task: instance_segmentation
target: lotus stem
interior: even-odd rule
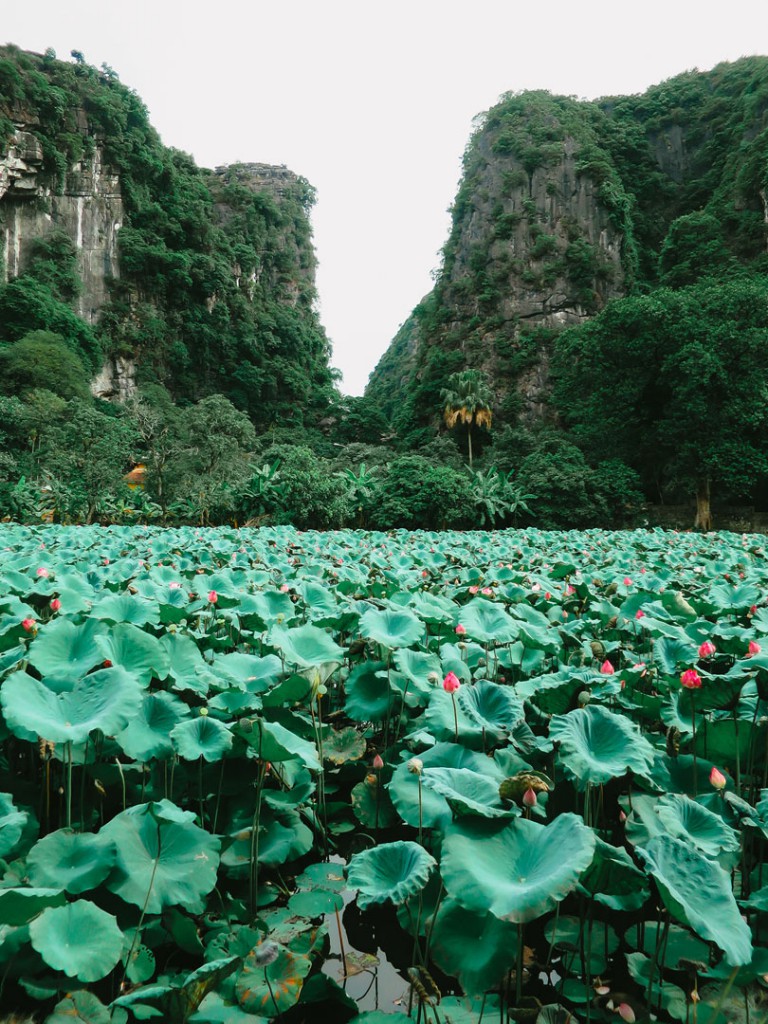
[[[71,829],[72,807],[72,740],[67,742],[67,783],[66,806],[66,818],[67,828]],[[124,802],[124,810],[125,808],[125,800]]]
[[[734,706],[733,714],[735,738],[736,750],[736,781],[737,795],[741,796],[741,762],[739,736],[739,722],[737,714],[737,710]]]
[[[453,710],[455,729],[455,740],[458,744],[459,736],[457,709],[456,700],[454,692],[451,692],[451,697],[453,706]]]
[[[221,800],[221,794],[222,790],[225,764],[226,762],[224,757],[222,757],[217,793],[213,822],[211,831],[214,835],[216,833]]]
[[[522,998],[523,959],[524,950],[523,937],[524,925],[518,922],[517,931],[518,942],[517,947],[516,984],[515,1002],[516,1008],[520,1006]]]
[[[122,794],[122,801],[123,811],[125,811],[127,806],[126,789],[126,783],[123,768],[119,758],[115,758],[116,763],[121,780]]]
[[[693,693],[691,693],[692,724],[693,738],[692,752],[693,754],[693,794],[695,799],[697,795],[697,768],[696,745],[696,731],[695,708],[695,699]]]
[[[343,938],[340,915],[337,906],[334,910],[337,926],[338,935],[343,968],[343,972],[345,979],[347,976],[347,966],[345,948]]]
[[[418,832],[419,834],[419,844],[423,846],[423,815],[421,774],[417,774],[418,794],[419,822]]]

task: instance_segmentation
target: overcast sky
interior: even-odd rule
[[[40,52],[52,46],[63,59],[75,48],[93,65],[109,64],[142,98],[164,142],[192,154],[200,165],[211,167],[236,161],[284,164],[310,181],[319,194],[313,217],[321,317],[333,345],[333,362],[344,374],[343,391],[361,394],[371,370],[414,305],[429,291],[449,225],[447,210],[454,197],[473,116],[489,107],[506,91],[539,88],[584,98],[641,92],[650,85],[690,68],[708,69],[720,61],[768,51],[768,0],[632,0],[549,0],[545,3],[514,0],[389,0],[385,4],[363,0],[139,0],[6,0],[0,19],[0,39]]]

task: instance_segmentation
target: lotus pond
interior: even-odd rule
[[[701,1024],[760,1024],[768,1019],[768,652],[768,570],[762,538],[730,534],[604,533],[298,533],[291,529],[27,528],[0,527],[0,1007],[52,1024],[126,1022],[398,1021],[468,1024],[497,1020],[552,1024],[659,1020]]]

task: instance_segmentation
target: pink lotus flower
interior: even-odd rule
[[[210,590],[207,596],[208,602],[213,605],[217,603],[218,599],[218,593],[214,590]]]
[[[461,684],[457,676],[451,671],[449,671],[443,681],[443,689],[447,692],[452,694],[458,690]]]
[[[753,640],[749,642],[748,651],[747,657],[751,657],[761,652],[761,648],[760,644]]]
[[[181,583],[176,581],[170,582],[169,587],[172,590],[181,589]]]
[[[375,770],[379,770],[383,768],[384,764],[383,760],[378,753],[373,757],[372,766]]]
[[[42,566],[37,568],[36,573],[37,577],[46,578],[50,576],[49,570],[45,567]]]
[[[466,635],[466,627],[459,623],[455,628],[455,633],[460,636]]]
[[[725,788],[727,783],[726,777],[715,767],[713,766],[710,773],[709,779],[710,783],[715,789],[719,791]]]
[[[290,588],[288,584],[287,583],[283,583],[280,587],[280,592],[282,593],[286,593],[288,592]]]
[[[569,596],[575,593],[575,589],[572,585],[568,584],[567,584],[564,591],[566,596]]]
[[[700,675],[693,669],[687,669],[681,674],[680,679],[681,684],[684,688],[693,689],[701,688],[702,682]]]
[[[61,601],[57,598],[53,598],[50,603],[50,607],[53,612],[58,612],[61,608]]]
[[[606,659],[603,663],[600,668],[600,674],[610,675],[614,674],[615,670],[613,666],[610,661]]]
[[[478,585],[474,585],[469,587],[469,592],[474,595],[478,593],[479,589]]]
[[[21,624],[24,630],[29,633],[34,631],[36,627],[36,620],[33,618],[26,618],[22,620]]]
[[[700,645],[698,652],[699,658],[705,659],[710,657],[716,653],[716,647],[711,641],[707,640]]]
[[[635,614],[635,618],[639,620],[640,619],[645,616],[645,614],[642,609],[638,609]]]
[[[525,807],[530,809],[537,804],[537,797],[535,792],[532,788],[528,788],[523,794],[522,798],[522,802]]]
[[[493,591],[491,587],[486,587],[482,589],[481,593],[486,596],[493,595]]]

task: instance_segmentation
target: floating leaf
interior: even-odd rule
[[[288,949],[273,942],[265,941],[253,949],[246,958],[236,980],[236,991],[239,1004],[250,1013],[262,1014],[268,1017],[274,1017],[290,1009],[299,999],[304,979],[312,966],[309,957],[293,953]]]

